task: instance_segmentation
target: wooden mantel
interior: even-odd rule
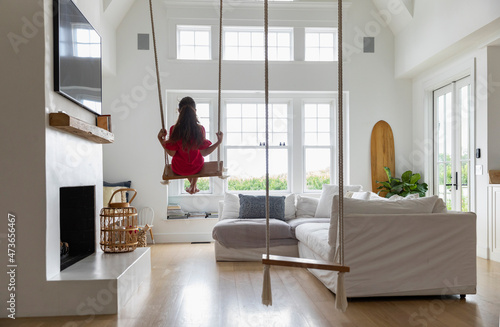
[[[103,144],[113,143],[114,139],[114,134],[106,130],[73,117],[65,113],[61,112],[55,113],[49,113],[49,125],[53,127],[67,132],[87,139],[96,143]]]

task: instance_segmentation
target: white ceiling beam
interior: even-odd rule
[[[372,0],[374,4],[378,11],[379,16],[382,17],[393,33],[396,36],[405,26],[411,22],[413,15],[414,0]]]
[[[126,15],[135,1],[136,0],[103,0],[103,7],[104,15],[105,19],[109,22],[112,27],[117,28]]]

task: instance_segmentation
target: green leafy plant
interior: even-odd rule
[[[383,167],[388,177],[388,180],[383,182],[379,181],[376,182],[382,185],[378,187],[379,191],[378,194],[385,192],[388,192],[384,197],[389,198],[394,195],[399,195],[405,197],[409,194],[419,194],[420,197],[424,197],[428,189],[428,185],[425,183],[418,183],[421,177],[420,173],[413,173],[410,169],[402,174],[401,178],[392,177],[391,170],[387,167]]]

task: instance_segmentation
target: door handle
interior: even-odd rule
[[[458,172],[456,172],[455,175],[455,183],[447,184],[445,185],[448,186],[455,186],[455,189],[458,190]]]

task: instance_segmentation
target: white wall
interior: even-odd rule
[[[166,216],[167,190],[159,183],[164,164],[163,151],[155,137],[161,125],[156,88],[154,81],[154,60],[152,51],[137,51],[137,33],[150,33],[149,13],[147,3],[136,2],[117,30],[117,75],[104,80],[106,89],[104,110],[111,114],[116,140],[114,144],[104,147],[104,179],[111,182],[130,180],[139,193],[135,203],[136,207],[151,206],[156,212],[155,234],[160,241],[180,241],[178,234],[192,233],[192,239],[185,237],[184,241],[195,239],[202,221],[181,222],[161,221]],[[371,12],[376,10],[370,0],[354,1],[345,11],[344,41],[349,45],[349,57],[345,64],[344,87],[349,93],[350,183],[364,185],[367,190],[371,186],[370,156],[370,136],[373,125],[379,120],[384,119],[392,125],[395,139],[397,175],[412,166],[407,160],[411,151],[412,127],[411,122],[411,87],[409,81],[394,79],[394,46],[391,31],[376,20]],[[212,24],[214,30],[218,31],[218,8],[210,3],[204,7],[197,2],[197,7],[189,6],[189,2],[179,2],[166,10],[162,1],[154,1],[156,26],[163,86],[164,90],[192,91],[215,90],[217,86],[217,61],[199,62],[175,60],[175,24]],[[337,87],[337,69],[334,63],[308,63],[298,61],[290,63],[270,63],[270,86],[272,90],[291,91],[335,91]],[[323,4],[315,8],[314,4],[278,3],[279,10],[270,12],[271,26],[295,26],[299,34],[307,26],[336,26],[336,8],[331,4]],[[223,90],[263,90],[263,63],[223,62]],[[262,25],[262,8],[257,4],[244,6],[240,3],[231,2],[224,14],[224,25]],[[190,206],[205,203],[209,210],[217,210],[217,202],[223,196],[190,196],[182,203]],[[360,43],[362,35],[375,36],[375,53],[361,54]],[[200,228],[210,240],[211,228],[205,226]],[[300,39],[295,37],[295,47],[301,47]],[[298,50],[296,59],[304,58]],[[217,32],[212,41],[217,44]],[[176,109],[169,106],[168,111]]]
[[[471,210],[477,214],[477,252],[479,257],[488,258],[488,216],[487,189],[489,182],[488,170],[499,169],[500,165],[499,149],[496,140],[500,137],[497,126],[499,119],[500,92],[499,47],[489,46],[462,53],[433,67],[416,77],[413,81],[413,124],[414,124],[412,161],[415,169],[423,172],[425,178],[431,180],[433,167],[433,138],[432,115],[433,110],[432,97],[432,91],[470,74],[473,87],[475,130],[475,143],[471,147],[481,149],[481,158],[475,158],[471,165],[473,175],[477,165],[482,167],[484,173],[470,177],[475,179],[475,201],[471,201]]]
[[[496,0],[473,1],[465,0],[420,0],[414,2],[414,11],[413,20],[395,37],[396,71],[396,76],[403,76],[410,77],[429,69],[451,56],[483,46],[493,39],[500,37],[500,2]]]
[[[488,164],[489,170],[500,170],[500,148],[498,145],[498,141],[500,138],[499,121],[500,123],[500,46],[491,46],[487,48],[487,76],[485,76],[488,88]]]
[[[15,245],[16,263],[19,264],[16,277],[17,315],[23,311],[21,305],[30,289],[37,289],[39,284],[45,277],[45,232],[46,227],[45,210],[46,199],[45,178],[45,129],[44,94],[44,26],[42,14],[41,23],[34,25],[32,18],[38,16],[42,10],[38,3],[33,1],[1,1],[0,7],[2,30],[12,37],[23,42],[14,47],[5,36],[0,39],[1,74],[0,79],[2,94],[0,101],[2,116],[0,120],[0,128],[2,135],[0,139],[0,171],[0,181],[3,188],[0,199],[2,222],[0,229],[0,247],[5,259],[3,266],[7,264],[7,213],[16,214],[16,240]],[[7,274],[0,274],[2,289],[0,299],[4,305],[8,298],[7,286],[9,282]],[[4,306],[0,316],[6,317],[8,313]]]
[[[66,300],[84,286],[84,282],[70,292],[66,283],[49,283],[49,279],[59,272],[59,187],[65,186],[96,185],[96,227],[102,202],[102,146],[48,127],[48,113],[63,110],[69,114],[90,123],[96,122],[94,115],[59,95],[53,91],[53,54],[52,1],[5,0],[0,5],[2,28],[12,39],[22,42],[14,46],[5,36],[0,41],[1,73],[0,79],[2,92],[0,103],[2,109],[0,150],[2,154],[0,180],[5,190],[0,198],[0,207],[5,218],[9,212],[16,215],[16,259],[18,264],[16,278],[16,317],[31,316],[74,314],[76,307],[68,307]],[[0,230],[0,243],[3,253],[7,253],[7,220]],[[1,285],[8,285],[7,274],[2,274],[0,278]],[[1,302],[6,303],[8,294],[5,290],[1,292]],[[93,5],[99,7],[101,0],[92,0]],[[0,316],[4,317],[10,313],[3,309]],[[99,30],[103,36],[109,33]]]

